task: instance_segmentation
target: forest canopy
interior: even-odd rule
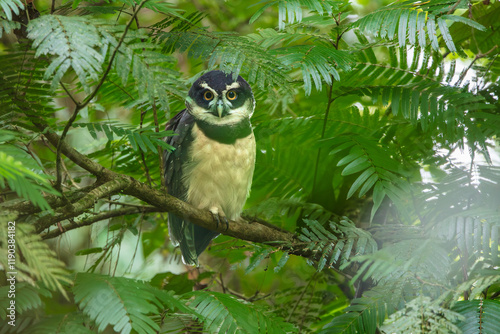
[[[497,333],[500,326],[499,230],[500,226],[500,103],[500,1],[334,1],[328,0],[196,1],[132,0],[85,1],[0,0],[0,323],[0,333],[474,333]],[[218,225],[208,210],[200,210],[166,193],[162,152],[174,149],[163,140],[175,133],[165,129],[165,123],[183,109],[189,88],[202,74],[217,69],[246,78],[254,93],[257,107],[251,120],[257,144],[256,164],[251,191],[240,220]],[[200,267],[185,266],[168,236],[168,212],[184,217],[198,225],[221,233],[200,257]]]

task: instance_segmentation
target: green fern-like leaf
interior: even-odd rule
[[[461,216],[455,217],[451,217],[437,224],[433,230],[441,238],[449,240],[454,239],[459,252],[464,255],[474,256],[476,258],[483,257],[495,264],[499,262],[499,253],[498,249],[499,245],[499,232],[500,226],[498,213],[492,211],[490,217],[486,218],[489,214],[483,210],[484,217],[465,217]]]
[[[231,296],[222,293],[207,291],[198,291],[183,295],[187,297],[194,297],[194,300],[190,301],[189,305],[196,313],[197,318],[204,323],[204,329],[211,333],[224,333],[228,334],[235,333],[293,333],[297,332],[295,327],[277,316],[263,312],[254,306],[246,303]]]
[[[456,303],[452,310],[462,315],[465,319],[457,323],[457,325],[463,334],[492,334],[497,333],[500,325],[500,302],[495,300],[470,300],[466,301],[460,301]]]
[[[439,242],[430,239],[423,241],[415,239],[401,241],[385,247],[375,253],[357,256],[352,259],[353,262],[363,262],[353,279],[354,282],[359,278],[366,280],[370,278],[381,285],[391,287],[396,304],[401,296],[406,295],[410,296],[415,293],[424,291],[435,296],[446,291],[447,287],[440,284],[445,280],[450,269],[450,260],[448,256],[448,250],[442,247]],[[421,286],[421,280],[431,283],[427,285]],[[415,278],[416,274],[420,279]]]
[[[9,33],[13,30],[15,29],[19,29],[20,25],[20,23],[12,21],[4,20],[0,19],[0,37],[5,33]]]
[[[9,21],[12,20],[12,13],[19,15],[20,11],[24,9],[24,4],[19,0],[0,0],[0,6],[3,10],[6,16]]]
[[[6,320],[7,313],[7,309],[10,305],[10,300],[15,300],[15,309],[17,314],[23,314],[25,311],[35,309],[41,306],[42,302],[40,298],[40,290],[29,284],[25,282],[15,283],[15,297],[9,298],[10,284],[0,287],[0,319]]]
[[[49,182],[49,177],[42,174],[37,174],[25,167],[21,161],[17,161],[14,157],[10,156],[3,152],[0,152],[0,188],[6,188],[7,185],[19,195],[19,196],[28,200],[43,210],[52,210],[42,195],[45,193],[57,195],[60,194],[53,188]]]
[[[332,78],[336,80],[341,80],[336,67],[345,71],[350,71],[350,64],[352,61],[352,56],[348,53],[344,51],[339,51],[334,48],[321,45],[297,45],[273,50],[272,53],[277,55],[280,61],[287,67],[292,69],[296,68],[300,68],[302,72],[306,95],[310,95],[313,81],[317,90],[322,90],[322,80],[328,85],[332,84]]]
[[[162,305],[157,296],[151,292],[145,284],[134,280],[118,277],[111,277],[94,274],[79,273],[76,278],[73,290],[75,296],[75,300],[84,313],[87,315],[98,325],[99,331],[103,331],[110,324],[116,332],[122,333],[129,333],[133,330],[142,334],[156,333],[159,329],[158,325],[147,315],[158,312],[158,308]]]
[[[264,247],[258,246],[252,255],[250,259],[250,263],[249,264],[245,270],[245,274],[249,273],[257,267],[265,258],[269,256],[273,250],[272,248],[268,247]]]
[[[264,0],[258,3],[265,5],[257,10],[250,20],[251,23],[257,20],[264,12],[269,7],[277,5],[279,14],[278,23],[279,21],[279,29],[282,30],[285,28],[285,23],[287,20],[290,25],[296,22],[302,22],[303,12],[302,6],[306,7],[309,10],[317,12],[320,16],[325,14],[332,15],[333,9],[338,9],[340,4],[335,1],[304,0]]]
[[[304,220],[308,228],[302,228],[302,232],[299,236],[300,240],[306,243],[305,248],[317,254],[318,259],[318,266],[317,270],[320,271],[337,263],[343,264],[347,262],[352,254],[358,254],[371,253],[376,251],[377,247],[376,243],[368,232],[356,228],[346,217],[337,223],[330,222],[328,229],[313,220]]]
[[[166,144],[162,139],[166,136],[171,136],[175,133],[171,131],[165,131],[155,132],[154,127],[152,126],[134,130],[126,127],[127,126],[113,123],[78,123],[73,125],[86,128],[94,139],[98,139],[96,132],[104,132],[109,142],[114,140],[113,134],[123,138],[127,138],[134,151],[140,150],[146,153],[146,152],[150,151],[154,153],[158,152],[157,145],[164,149],[173,149],[170,145]]]
[[[461,329],[455,324],[460,321],[464,321],[465,317],[455,312],[445,308],[434,302],[429,297],[421,296],[412,300],[406,304],[404,309],[392,314],[381,329],[389,333],[431,333],[435,334],[446,333],[452,334],[459,333]]]
[[[288,86],[289,80],[284,72],[282,64],[272,55],[267,52],[260,46],[251,40],[247,38],[239,36],[233,33],[213,32],[208,32],[205,28],[200,28],[195,25],[188,25],[183,21],[169,21],[160,26],[164,28],[168,23],[170,31],[166,32],[161,31],[154,35],[155,41],[163,46],[164,51],[169,52],[176,50],[183,52],[187,52],[188,56],[208,60],[208,67],[213,68],[218,62],[223,71],[228,72],[232,72],[235,77],[241,72],[245,74],[247,80],[252,83],[256,83],[258,87],[264,88],[265,87]]]
[[[7,252],[8,238],[15,238],[15,244],[18,251],[16,254],[22,254],[24,258],[16,258],[15,271],[17,271],[17,280],[27,282],[33,285],[40,283],[49,289],[55,291],[57,290],[66,296],[66,291],[63,285],[71,282],[66,272],[64,263],[57,259],[55,252],[50,249],[47,244],[42,241],[40,236],[33,233],[35,228],[31,225],[18,223],[15,224],[15,236],[9,236],[8,224],[9,217],[0,216],[0,236],[3,246],[0,250],[3,258],[0,261],[5,268],[11,268],[7,262]]]
[[[103,63],[105,58],[106,46],[101,46],[99,33],[95,26],[91,24],[87,18],[74,16],[69,17],[56,15],[45,15],[37,19],[31,20],[28,26],[28,38],[33,39],[33,47],[37,49],[36,56],[45,55],[51,55],[55,56],[50,65],[46,70],[44,77],[45,81],[51,79],[51,85],[52,89],[56,88],[65,73],[71,68],[75,71],[81,83],[84,87],[89,88],[87,83],[89,79],[97,81]]]
[[[90,325],[85,325],[90,323],[89,319],[84,314],[73,312],[75,313],[62,314],[46,316],[34,325],[29,327],[29,333],[36,334],[44,334],[48,333],[55,334],[64,334],[68,333],[77,334],[91,334],[96,332],[90,329]]]
[[[387,312],[391,310],[385,302],[387,295],[391,293],[389,289],[376,288],[363,294],[363,298],[354,299],[351,303],[351,305],[344,310],[344,313],[336,317],[322,329],[319,333],[324,334],[332,334],[336,333],[349,334],[356,334],[361,333],[372,334],[376,333],[377,327],[383,323]]]
[[[360,198],[373,188],[373,200],[374,204],[372,209],[371,218],[372,218],[382,203],[383,199],[387,196],[396,204],[400,204],[406,196],[409,186],[403,177],[403,171],[401,167],[394,159],[388,151],[371,138],[363,136],[342,136],[327,140],[327,142],[332,144],[333,149],[329,154],[337,154],[349,148],[349,154],[344,156],[336,165],[344,167],[341,175],[349,175],[361,172],[351,186],[346,197],[351,197],[358,189]]]
[[[438,28],[446,45],[451,52],[456,52],[457,50],[450,34],[446,20],[456,22],[460,22],[480,30],[485,30],[485,27],[478,23],[464,17],[452,15],[434,15],[440,13],[442,9],[436,10],[426,3],[417,6],[412,2],[406,1],[391,4],[365,16],[352,24],[352,28],[357,28],[365,32],[369,32],[381,38],[387,38],[391,40],[397,37],[399,45],[399,47],[405,47],[407,42],[412,45],[418,44],[421,48],[425,48],[427,44],[426,36],[428,38],[433,49],[437,50],[439,46],[438,38],[436,32]],[[456,3],[450,2],[450,8]]]

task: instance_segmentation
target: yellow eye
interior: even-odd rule
[[[204,94],[204,99],[208,101],[212,100],[214,97],[213,93],[212,92],[207,90]]]
[[[236,99],[237,97],[237,93],[233,90],[229,90],[231,91],[227,92],[226,96],[228,100],[232,100],[231,101]]]

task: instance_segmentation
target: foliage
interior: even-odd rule
[[[39,17],[30,17],[32,6],[16,0],[0,0],[0,31],[1,41],[0,82],[0,278],[0,333],[171,333],[194,332],[221,333],[495,333],[500,326],[499,213],[500,59],[500,1],[449,0],[377,2],[353,6],[349,1],[273,0],[246,2],[201,1],[168,3],[161,0],[53,3],[36,1]],[[259,243],[219,235],[200,259],[202,266],[194,270],[183,265],[176,249],[164,239],[168,232],[165,209],[139,200],[127,187],[138,184],[152,194],[162,188],[162,151],[172,149],[162,138],[174,133],[162,130],[167,120],[183,109],[187,91],[200,74],[217,68],[243,77],[251,84],[257,104],[252,123],[257,141],[257,163],[244,217],[291,232],[290,239]],[[9,247],[16,239],[16,328],[7,325]],[[123,177],[112,181],[101,176],[102,170],[111,170]],[[128,184],[116,191],[112,186],[120,181]],[[54,145],[54,133],[65,139]],[[83,152],[83,164],[72,153]],[[56,242],[42,240],[62,235]],[[15,221],[15,234],[8,226]]]

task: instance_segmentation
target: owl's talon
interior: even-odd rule
[[[218,230],[221,223],[221,222],[225,224],[225,230],[226,232],[229,228],[229,221],[226,216],[220,215],[219,213],[210,211],[212,215],[213,219],[216,223],[216,229]]]
[[[217,213],[213,213],[215,212],[210,211],[212,215],[213,219],[216,223],[216,229],[218,229],[220,222],[219,214]]]
[[[225,232],[226,231],[229,229],[229,223],[228,219],[224,216],[223,219],[224,222],[226,226]]]

